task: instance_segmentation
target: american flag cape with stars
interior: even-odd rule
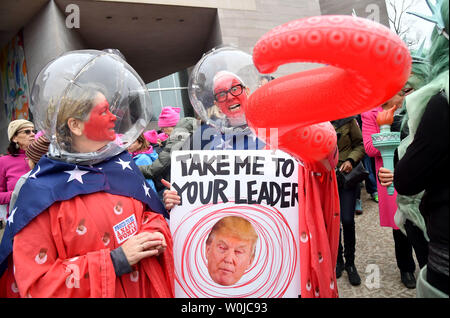
[[[161,214],[168,220],[169,215],[159,197],[146,182],[144,177],[128,152],[123,152],[103,162],[89,166],[83,166],[56,160],[43,156],[32,171],[21,189],[15,206],[11,207],[0,248],[0,277],[7,267],[7,260],[12,250],[14,236],[31,221],[55,202],[67,200],[79,195],[102,191],[112,194],[132,197],[146,204],[153,212]]]

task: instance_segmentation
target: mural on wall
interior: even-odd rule
[[[19,32],[6,46],[1,49],[0,54],[0,81],[1,91],[5,108],[6,120],[11,121],[17,119],[29,119],[29,89],[27,75],[27,71],[24,50],[22,32]]]

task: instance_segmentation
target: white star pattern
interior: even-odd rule
[[[120,160],[115,162],[121,165],[123,170],[125,170],[127,168],[131,170],[133,169],[130,166],[130,161],[124,161],[120,158],[118,159]]]
[[[13,209],[10,215],[7,220],[8,224],[14,223],[13,219],[14,217],[14,215],[17,209],[17,207]]]
[[[38,167],[36,171],[28,177],[31,178],[32,178],[36,179],[37,177],[37,173],[41,172],[40,171],[40,167],[38,164]]]
[[[152,197],[151,196],[149,192],[150,188],[147,186],[145,182],[144,182],[143,186],[146,196]]]
[[[78,166],[76,166],[74,170],[70,171],[63,171],[66,173],[70,174],[70,176],[68,180],[66,181],[67,183],[73,181],[71,180],[76,180],[83,184],[82,176],[85,174],[89,173],[89,171],[83,171],[78,169]]]

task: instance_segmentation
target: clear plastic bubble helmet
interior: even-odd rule
[[[245,104],[250,94],[258,88],[260,75],[253,63],[252,56],[236,48],[229,46],[223,46],[214,49],[204,54],[191,73],[189,80],[188,89],[190,101],[197,113],[204,122],[224,132],[239,126],[246,125],[245,112]]]
[[[146,127],[152,116],[151,100],[147,88],[141,78],[131,66],[118,55],[102,51],[92,50],[69,51],[50,62],[40,71],[32,87],[30,108],[36,128],[42,130],[51,143],[49,149],[49,157],[55,159],[78,164],[87,165],[95,164],[120,153],[136,140]],[[94,148],[78,146],[78,136],[69,128],[70,118],[74,118],[85,124],[83,134],[94,139]],[[99,116],[105,114],[97,112],[95,120],[93,115],[100,107],[104,107],[103,111],[109,113],[110,124],[104,124]]]

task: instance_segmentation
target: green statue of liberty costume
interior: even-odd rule
[[[398,148],[398,156],[400,160],[404,156],[407,149],[413,140],[423,114],[429,101],[432,97],[440,92],[444,94],[448,102],[449,96],[449,0],[437,0],[435,5],[428,0],[426,0],[428,6],[432,12],[432,17],[426,16],[415,13],[410,13],[434,23],[436,26],[432,33],[431,38],[432,45],[427,54],[423,55],[421,51],[412,53],[413,59],[412,74],[409,83],[416,90],[405,98],[407,116],[405,116],[402,125],[402,129],[409,129],[409,135],[402,140]],[[412,196],[397,195],[397,199],[398,209],[395,215],[395,221],[398,227],[405,233],[404,222],[408,219],[421,229],[424,233],[425,238],[429,241],[427,233],[424,219],[419,210],[419,206],[424,192],[420,193]],[[449,296],[427,283],[426,278],[426,273],[427,265],[421,271],[417,283],[417,297],[447,297]]]
[[[394,216],[394,221],[403,233],[407,234],[404,225],[407,219],[408,219],[423,231],[425,239],[429,241],[428,234],[427,236],[425,222],[423,217],[419,210],[419,207],[424,191],[415,195],[405,195],[397,194],[397,210]],[[416,92],[422,87],[427,84],[427,78],[431,72],[430,68],[430,64],[427,58],[427,53],[423,49],[425,41],[423,41],[419,49],[415,51],[411,51],[412,61],[412,65],[411,74],[406,85],[407,88],[411,88]],[[401,132],[401,136],[409,136],[402,140],[398,148],[399,160],[404,154],[407,147],[411,142],[413,138],[409,133],[409,119],[408,110],[414,112],[414,107],[412,110],[409,106],[411,102],[411,98],[407,95],[404,101],[405,105],[408,99],[408,106],[403,106],[399,115],[403,117],[400,130]],[[415,120],[414,123],[416,129],[419,121]],[[413,97],[417,95],[413,93]]]

